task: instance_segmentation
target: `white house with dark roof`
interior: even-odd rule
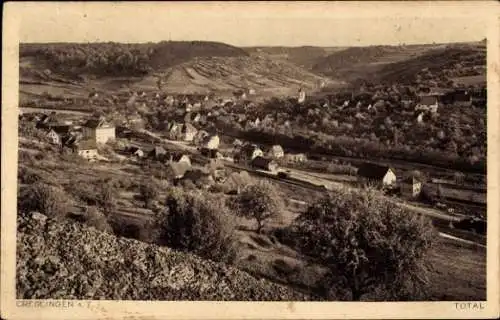
[[[98,143],[105,143],[111,140],[115,140],[115,126],[106,122],[105,120],[101,119],[89,119],[82,127],[82,131],[84,139],[91,139]]]

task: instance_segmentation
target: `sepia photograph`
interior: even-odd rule
[[[145,302],[337,302],[447,302],[445,310],[470,317],[498,314],[498,240],[488,241],[488,236],[498,237],[498,198],[498,133],[487,132],[498,125],[498,71],[490,73],[489,61],[498,61],[498,9],[493,3],[415,3],[196,2],[8,3],[4,15],[21,17],[9,31],[4,19],[4,36],[15,35],[2,53],[13,64],[2,75],[8,96],[2,103],[2,274],[8,267],[10,279],[2,287],[2,303],[8,291],[13,312],[64,312],[66,318],[77,316],[76,308],[85,308],[100,316],[113,317],[98,301]],[[305,307],[294,316],[328,317],[328,312]],[[277,308],[274,318],[294,314],[294,304]],[[423,315],[424,307],[415,310],[413,317]],[[464,17],[475,10],[479,13],[468,20]]]

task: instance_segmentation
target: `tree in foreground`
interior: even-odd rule
[[[337,299],[352,300],[368,299],[373,300],[416,300],[425,298],[428,269],[427,255],[435,237],[434,229],[428,220],[421,216],[410,212],[391,202],[387,201],[374,191],[368,189],[360,193],[345,190],[335,194],[331,193],[317,203],[311,206],[295,220],[291,227],[291,235],[296,246],[305,254],[317,259],[321,263],[328,267],[330,271],[326,295]]]
[[[234,219],[228,212],[226,207],[215,198],[196,191],[188,192],[178,188],[172,188],[167,196],[165,210],[156,214],[155,221],[157,236],[157,243],[167,246],[174,249],[190,252],[215,261],[223,261],[230,262],[234,254],[233,245],[233,238],[235,226]]]
[[[284,205],[281,195],[279,194],[274,186],[268,182],[264,181],[259,181],[259,182],[245,186],[242,190],[231,203],[231,207],[241,216],[252,219],[255,219],[257,223],[257,232],[260,233],[266,222],[272,218],[279,218]]]

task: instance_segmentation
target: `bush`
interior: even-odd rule
[[[108,221],[107,216],[101,212],[95,207],[91,206],[87,208],[87,211],[85,215],[85,220],[86,224],[87,224],[94,227],[99,230],[106,232],[112,232],[113,230],[111,226]]]
[[[106,212],[111,212],[115,208],[116,204],[117,191],[115,187],[110,183],[102,183],[99,181],[94,181],[94,183],[91,183],[83,181],[77,181],[79,182],[69,184],[71,188],[67,191],[71,193],[76,197],[83,201],[90,206],[97,206]]]
[[[333,295],[338,299],[359,300],[366,295],[371,298],[387,300],[396,299],[421,299],[425,297],[426,276],[428,272],[427,254],[432,245],[435,234],[432,225],[421,216],[409,213],[404,209],[390,202],[385,201],[374,190],[367,190],[360,193],[346,190],[336,194],[330,194],[314,205],[296,219],[291,227],[293,231],[291,236],[295,244],[303,253],[315,258],[330,269],[327,295]]]
[[[237,211],[238,215],[257,220],[257,232],[261,232],[265,222],[272,218],[280,217],[284,205],[281,196],[277,191],[275,187],[269,183],[264,181],[259,181],[258,183],[245,186],[242,190],[231,203],[231,207]]]
[[[166,245],[177,250],[192,252],[203,257],[218,261],[223,261],[230,262],[234,255],[233,244],[233,237],[235,225],[234,217],[229,214],[226,207],[222,205],[216,198],[196,192],[186,192],[181,189],[176,188],[172,188],[167,197],[165,210],[156,215],[156,227],[158,234],[157,242],[162,245]]]
[[[61,189],[42,182],[36,182],[20,192],[18,200],[19,207],[18,210],[24,212],[37,211],[49,217],[58,218],[65,217],[68,211],[70,199],[65,192]]]
[[[145,183],[140,185],[139,190],[140,195],[141,199],[145,202],[145,207],[149,207],[153,200],[154,201],[158,197],[159,193],[157,186],[152,183]]]

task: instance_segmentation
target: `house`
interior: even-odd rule
[[[365,163],[358,168],[358,178],[360,182],[372,184],[379,185],[386,187],[390,187],[395,185],[396,181],[396,175],[394,169],[387,166],[384,166],[371,163]]]
[[[167,155],[167,152],[163,147],[159,146],[155,146],[148,154],[149,157],[156,159],[160,159]]]
[[[180,163],[183,162],[191,166],[191,161],[189,156],[185,154],[180,153],[176,153],[170,156],[170,162]]]
[[[50,143],[54,145],[61,145],[61,137],[52,129],[48,129],[47,134],[46,132],[46,137],[48,138]]]
[[[251,144],[247,144],[242,147],[241,148],[239,153],[236,157],[241,161],[251,161],[255,158],[260,156],[261,157],[264,155],[262,150],[255,145]]]
[[[249,88],[248,91],[248,95],[255,95],[256,93],[255,89],[251,88]]]
[[[167,126],[168,135],[169,139],[178,139],[179,136],[181,131],[181,126],[183,126],[179,124],[174,121],[168,123]]]
[[[413,176],[409,176],[402,181],[400,186],[401,194],[406,197],[413,198],[417,197],[419,196],[422,189],[422,183],[417,177]]]
[[[180,130],[181,135],[181,139],[185,141],[193,141],[195,134],[196,136],[197,130],[194,126],[189,123],[185,123],[182,127],[181,132]]]
[[[145,153],[144,152],[141,148],[133,146],[131,147],[129,147],[127,151],[131,154],[135,156],[140,158],[144,157]]]
[[[77,143],[74,147],[74,151],[80,156],[88,160],[95,159],[98,155],[97,145],[95,141],[91,139],[86,139],[88,140],[83,140]]]
[[[287,154],[286,159],[291,162],[302,163],[300,162],[305,162],[307,161],[307,157],[305,154],[301,153],[297,154]]]
[[[439,105],[437,97],[432,95],[425,95],[420,97],[419,101],[415,108],[415,110],[420,110],[429,111],[433,113],[436,113]]]
[[[306,98],[306,94],[304,90],[301,87],[298,92],[298,96],[297,101],[299,103],[304,103]]]
[[[103,119],[90,119],[82,126],[83,130],[83,134],[84,138],[89,139],[93,139],[97,143],[105,143],[109,141],[115,139],[115,127],[107,122]]]
[[[170,176],[174,179],[179,179],[183,177],[185,173],[192,169],[191,168],[191,167],[188,163],[184,162],[169,162],[167,166],[167,171],[169,176]]]
[[[202,144],[203,148],[209,149],[211,150],[215,150],[219,148],[220,140],[219,136],[216,134],[214,135],[210,135],[205,137],[203,140]]]
[[[279,145],[273,145],[268,152],[268,156],[271,158],[277,159],[285,157],[284,156],[284,152],[283,148]]]
[[[251,162],[252,167],[272,172],[277,172],[278,168],[278,164],[273,160],[268,158],[260,157],[262,156],[256,156]]]

